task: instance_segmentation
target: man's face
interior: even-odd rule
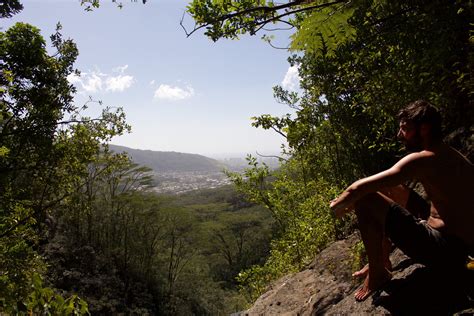
[[[417,152],[422,150],[422,141],[420,133],[420,128],[416,126],[413,122],[401,121],[399,124],[399,130],[397,136],[399,140],[403,143],[407,151],[412,152]]]

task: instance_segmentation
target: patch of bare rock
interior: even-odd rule
[[[282,278],[274,282],[269,288],[254,304],[249,310],[235,314],[240,316],[267,315],[474,315],[474,271],[465,270],[457,272],[446,270],[433,270],[419,264],[415,264],[398,249],[392,253],[391,260],[394,268],[393,273],[393,278],[387,285],[363,302],[356,302],[354,298],[354,292],[360,286],[361,280],[353,280],[352,275],[352,248],[358,240],[358,236],[354,234],[347,239],[335,242],[318,254],[306,270]]]

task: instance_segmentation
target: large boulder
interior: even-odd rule
[[[249,310],[239,313],[241,315],[366,315],[451,315],[455,314],[464,315],[474,315],[474,271],[465,270],[457,272],[446,270],[442,271],[430,269],[419,264],[412,263],[410,259],[397,249],[392,253],[391,258],[393,266],[393,279],[383,288],[363,302],[356,302],[354,298],[354,292],[360,286],[361,280],[353,280],[352,275],[352,251],[353,247],[359,239],[357,235],[353,235],[347,239],[335,242],[320,253],[316,257],[306,270],[282,278],[273,283],[265,294],[261,296]]]

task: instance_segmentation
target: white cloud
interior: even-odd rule
[[[80,76],[74,74],[70,74],[67,78],[69,82],[77,87],[79,91],[84,91],[90,93],[94,93],[102,91],[121,92],[131,87],[134,82],[134,77],[129,75],[124,75],[123,72],[128,68],[128,64],[124,66],[120,66],[113,69],[114,72],[120,72],[121,74],[117,76],[112,76],[112,75],[100,72],[98,69],[90,73],[83,72]]]
[[[128,88],[133,84],[134,80],[132,76],[126,75],[121,75],[113,77],[108,77],[106,80],[106,91],[111,91],[113,92],[118,91],[123,91]]]
[[[86,80],[81,80],[81,84],[83,89],[88,92],[96,92],[102,90],[102,79],[97,73],[93,73],[84,78]]]
[[[193,88],[190,86],[184,87],[186,88],[181,88],[176,86],[172,86],[165,84],[160,84],[160,85],[154,94],[154,98],[157,99],[175,101],[187,99],[193,96],[194,96],[195,92]]]
[[[112,69],[114,72],[118,72],[122,74],[123,74],[128,67],[128,65],[123,65],[125,66],[119,66]]]
[[[76,84],[81,82],[81,80],[80,76],[79,76],[74,73],[72,73],[67,76],[67,80],[72,84]]]
[[[281,84],[283,88],[287,90],[295,91],[300,88],[299,87],[300,78],[298,72],[298,66],[295,65],[288,68],[287,72]]]
[[[149,85],[152,86],[155,84],[155,80],[151,80],[153,81],[150,81]]]

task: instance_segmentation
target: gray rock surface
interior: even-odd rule
[[[394,268],[393,273],[393,279],[383,288],[363,302],[356,302],[353,295],[356,289],[360,286],[361,280],[355,280],[351,277],[352,267],[351,248],[359,240],[357,235],[353,235],[347,239],[335,242],[316,256],[314,260],[306,270],[282,278],[273,283],[265,294],[260,297],[249,310],[239,313],[243,315],[377,315],[474,315],[474,271],[465,270],[458,273],[451,271],[438,271],[427,268],[419,264],[414,264],[402,252],[397,249],[391,254],[391,260]]]

